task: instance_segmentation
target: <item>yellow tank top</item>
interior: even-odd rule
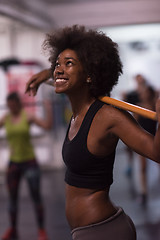
[[[32,145],[29,130],[29,124],[27,120],[27,116],[25,112],[26,111],[21,111],[21,117],[19,122],[17,123],[12,123],[10,114],[8,114],[6,118],[5,125],[6,130],[7,138],[10,148],[10,160],[18,163],[33,159],[35,155],[34,154],[33,146]]]

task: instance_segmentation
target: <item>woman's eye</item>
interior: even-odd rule
[[[57,62],[55,64],[55,68],[61,65]]]
[[[66,63],[67,67],[68,65],[72,65],[73,64],[72,61],[67,61]]]

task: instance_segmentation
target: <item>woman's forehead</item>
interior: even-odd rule
[[[67,58],[72,59],[70,58],[77,60],[78,60],[78,56],[76,52],[77,51],[75,51],[71,49],[66,49],[60,53],[57,58],[57,60],[62,58],[66,58],[69,59]]]

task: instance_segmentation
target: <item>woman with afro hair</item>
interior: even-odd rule
[[[67,167],[65,176],[66,188],[66,216],[71,229],[72,240],[123,240],[136,240],[136,233],[134,225],[132,221],[121,207],[115,206],[110,199],[109,195],[110,187],[113,181],[113,168],[114,164],[116,147],[119,139],[120,139],[131,148],[138,153],[156,162],[160,162],[160,130],[159,126],[155,137],[143,130],[129,113],[119,109],[100,101],[99,97],[103,95],[110,95],[111,91],[118,81],[118,78],[122,72],[122,65],[119,56],[117,45],[111,39],[101,32],[93,30],[88,30],[83,26],[75,25],[71,27],[65,27],[47,35],[46,39],[43,46],[45,50],[49,51],[49,60],[52,68],[43,70],[43,71],[35,75],[27,82],[26,91],[29,95],[35,95],[41,83],[53,77],[55,92],[59,94],[63,93],[67,95],[70,101],[73,113],[68,128],[63,145],[62,152],[63,159]],[[158,122],[160,122],[160,100],[156,102],[157,117]]]

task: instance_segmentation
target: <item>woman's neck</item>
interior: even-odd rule
[[[84,114],[92,103],[95,101],[95,98],[89,95],[90,96],[84,95],[86,96],[80,95],[82,96],[75,96],[73,97],[69,96],[69,99],[71,104],[73,115],[73,119],[75,119],[79,116]]]
[[[13,118],[19,118],[21,115],[22,109],[18,110],[20,111],[15,112],[11,112],[12,119]]]

